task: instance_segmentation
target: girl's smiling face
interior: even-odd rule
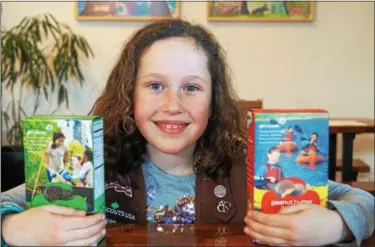
[[[55,144],[59,147],[63,145],[65,138],[63,137],[59,137],[61,138],[56,139]]]
[[[73,155],[72,160],[73,167],[81,165],[80,164],[81,158],[78,156],[74,156]]]
[[[134,100],[134,116],[137,127],[142,134],[149,143],[163,153],[176,154],[195,144],[206,128],[210,114],[210,109],[212,86],[211,77],[207,66],[208,64],[207,58],[203,50],[197,46],[193,39],[185,38],[169,38],[155,42],[150,48],[145,51],[140,60],[135,89]]]

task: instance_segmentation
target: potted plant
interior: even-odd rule
[[[91,48],[85,38],[74,33],[69,26],[58,22],[51,14],[44,14],[33,17],[26,17],[17,25],[9,29],[2,28],[1,49],[2,49],[1,56],[1,82],[3,86],[11,92],[12,99],[2,112],[2,120],[6,130],[6,139],[9,145],[22,145],[22,120],[27,115],[24,108],[21,103],[23,94],[25,89],[32,90],[35,96],[35,101],[32,114],[36,114],[40,103],[41,97],[45,97],[46,101],[50,97],[55,97],[59,106],[64,103],[69,107],[69,96],[66,84],[78,81],[81,85],[84,81],[84,77],[82,73],[80,63],[82,58],[88,58],[93,55]],[[15,93],[19,94],[19,101],[16,101]],[[17,93],[15,87],[18,83]]]
[[[11,159],[23,159],[22,148],[22,121],[28,115],[40,114],[38,110],[42,98],[57,100],[58,107],[65,103],[69,109],[69,93],[67,87],[67,83],[80,83],[81,86],[84,81],[84,76],[81,69],[81,63],[82,59],[87,59],[94,56],[93,52],[89,44],[85,38],[73,32],[69,26],[63,23],[58,22],[50,13],[30,17],[26,17],[17,25],[9,29],[2,27],[1,48],[1,81],[3,89],[6,89],[11,95],[11,99],[9,103],[2,107],[2,131],[5,130],[5,136],[1,137],[8,143],[6,147],[2,141],[2,160],[7,155],[9,151],[13,151]],[[26,113],[25,106],[21,104],[24,92],[33,92],[35,99],[32,112]]]

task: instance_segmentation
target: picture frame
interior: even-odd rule
[[[179,19],[181,14],[181,5],[180,1],[154,1],[151,0],[147,1],[106,1],[108,2],[100,1],[78,1],[74,3],[75,18],[76,20],[97,21],[148,21],[168,19]]]
[[[266,1],[262,0],[254,1],[207,1],[207,21],[214,22],[311,22],[315,20],[316,5],[315,1]]]

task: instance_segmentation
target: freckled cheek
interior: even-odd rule
[[[188,100],[184,102],[185,109],[188,111],[194,120],[194,122],[202,124],[206,124],[210,115],[211,108],[210,107],[210,98],[208,97],[204,97],[200,98],[195,98],[192,100]]]
[[[135,96],[134,115],[135,120],[139,123],[145,122],[145,121],[149,120],[152,115],[155,111],[155,100],[152,99],[152,97],[147,97],[146,95],[142,94],[136,94]]]
[[[150,110],[151,109],[144,106],[137,108],[134,113],[134,117],[137,124],[142,124],[146,122],[151,119],[152,116],[154,112]]]
[[[207,122],[210,116],[210,108],[208,105],[204,107],[203,108],[201,104],[200,106],[193,107],[195,106],[190,106],[190,109],[194,110],[190,112],[190,114],[194,120],[195,123],[202,125],[206,125]]]
[[[205,126],[207,124],[209,116],[208,111],[203,111],[199,112],[196,112],[192,114],[193,118],[195,123],[201,126]]]

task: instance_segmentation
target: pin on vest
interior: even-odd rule
[[[222,200],[218,203],[217,207],[217,211],[221,213],[228,213],[231,207],[231,203],[227,201],[223,200]]]
[[[226,194],[226,189],[225,187],[221,185],[217,185],[216,187],[215,185],[214,192],[215,196],[219,198],[223,198]]]

